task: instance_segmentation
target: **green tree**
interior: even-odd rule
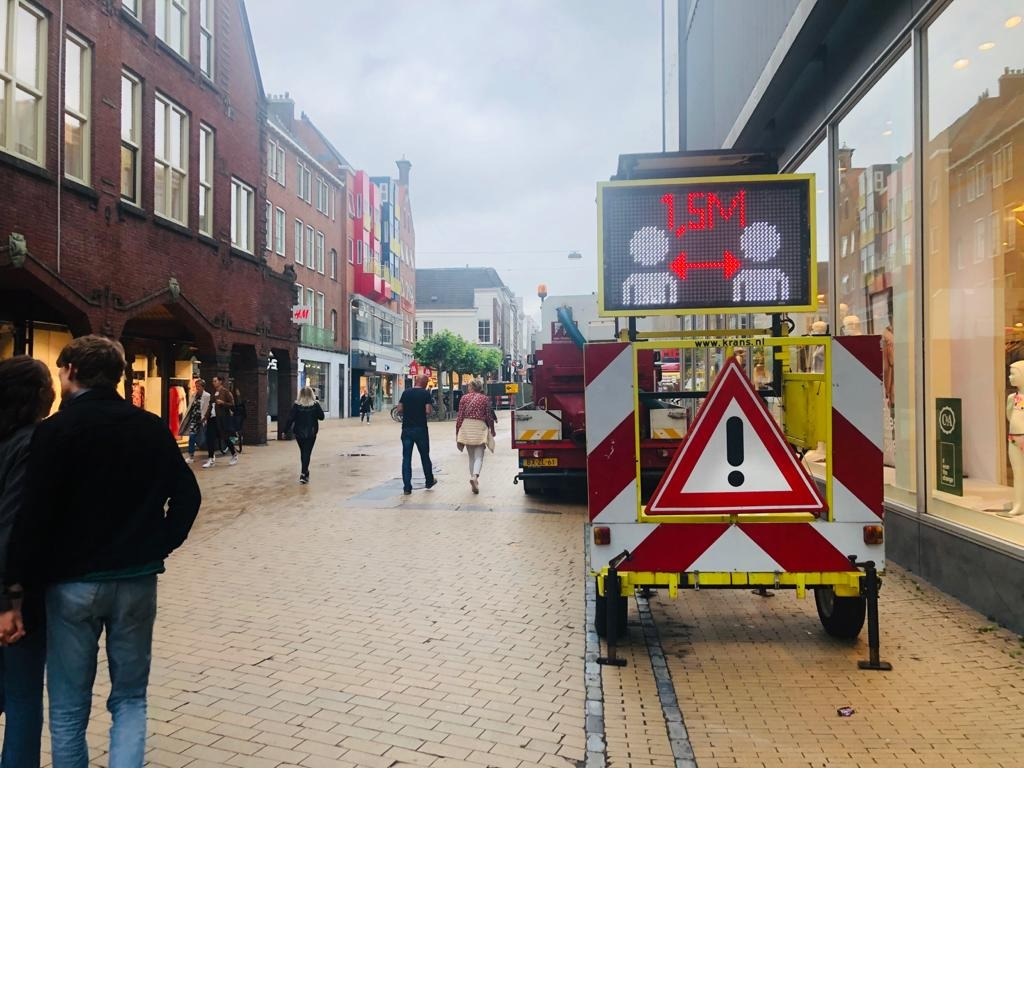
[[[431,367],[437,373],[439,386],[438,403],[439,416],[445,418],[449,412],[445,409],[441,377],[445,373],[449,373],[449,388],[450,386],[450,375],[467,344],[457,335],[446,328],[416,342],[413,349],[413,357],[419,364]]]

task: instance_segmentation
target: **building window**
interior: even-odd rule
[[[238,179],[231,178],[231,206],[232,220],[231,241],[233,247],[253,254],[255,248],[254,221],[255,190]]]
[[[315,240],[315,268],[320,274],[324,274],[325,270],[325,235],[318,231]]]
[[[304,265],[304,227],[303,222],[299,220],[295,220],[294,225],[294,257],[296,264]]]
[[[156,0],[156,36],[187,61],[189,58],[188,0]]]
[[[285,185],[286,176],[285,167],[285,150],[272,140],[268,140],[267,171],[270,178],[282,185]]]
[[[337,276],[338,258],[336,249],[330,249],[330,278],[333,280],[337,280]]]
[[[364,248],[362,240],[356,240],[356,265],[362,265],[364,260],[363,255]]]
[[[212,79],[214,75],[214,6],[215,0],[200,0],[199,33],[200,63],[200,70],[208,78]]]
[[[0,149],[40,164],[44,161],[45,132],[44,128],[46,32],[46,22],[42,13],[28,3],[15,0],[0,0]]]
[[[283,256],[286,254],[286,214],[283,208],[275,207],[274,214],[274,250],[276,254]]]
[[[208,126],[201,124],[199,131],[199,208],[198,231],[211,237],[213,233],[213,175],[214,153],[214,131]]]
[[[273,247],[273,221],[272,217],[273,213],[273,204],[269,201],[265,201],[265,247],[268,251],[272,251]]]
[[[139,16],[139,4],[140,0],[122,0],[122,9],[137,19]]]
[[[325,318],[325,295],[318,291],[315,296],[315,323],[318,328],[323,329]]]
[[[383,322],[381,325],[380,336],[381,334],[381,343],[389,345],[392,344],[393,338],[393,327],[391,323]]]
[[[354,240],[350,237],[346,237],[347,261],[351,264],[355,264]]]
[[[157,215],[187,226],[188,164],[188,145],[189,117],[187,113],[162,95],[157,94],[155,98],[154,149],[155,174],[154,179],[154,211]]]
[[[351,190],[346,190],[346,202],[349,215],[355,218],[356,214],[354,195]]]
[[[329,215],[329,198],[330,190],[328,184],[319,174],[316,179],[316,209],[325,215]]]
[[[123,71],[121,77],[121,156],[120,189],[122,199],[135,205],[139,205],[140,163],[139,151],[140,145],[141,85],[137,78]]]
[[[306,254],[305,265],[311,269],[316,269],[315,248],[315,231],[312,226],[306,225]]]
[[[490,320],[478,320],[478,341],[482,343],[491,343],[491,324]]]
[[[64,175],[88,186],[90,175],[90,128],[91,52],[88,44],[69,32],[65,40],[64,146]]]
[[[303,162],[299,161],[297,164],[297,190],[299,197],[308,203],[312,203],[311,186],[311,173],[309,169]]]
[[[332,309],[330,313],[330,330],[335,339],[337,336],[337,326],[338,314],[336,310]]]
[[[424,320],[423,325],[423,338],[430,338],[433,334],[433,322],[430,320]]]

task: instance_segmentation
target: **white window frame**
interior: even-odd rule
[[[347,262],[351,264],[355,264],[355,243],[352,237],[347,237],[346,240]]]
[[[0,53],[0,85],[8,97],[5,102],[5,121],[0,124],[0,149],[16,157],[38,165],[44,165],[46,152],[46,124],[45,120],[46,100],[48,33],[48,19],[41,10],[25,0],[10,0],[11,17],[7,27],[7,46],[10,52],[17,53],[18,39],[18,24],[17,11],[23,10],[36,19],[37,29],[35,63],[36,79],[32,81],[17,77],[13,60],[8,68],[5,53]],[[30,95],[35,104],[35,131],[36,149],[33,155],[18,149],[16,106],[15,96],[19,94]]]
[[[286,165],[285,150],[272,139],[268,139],[267,172],[269,177],[283,186],[286,180]]]
[[[491,322],[489,319],[480,319],[478,322],[478,332],[477,337],[479,343],[488,344],[492,343]]]
[[[71,46],[79,50],[79,105],[76,109],[68,106],[67,72],[65,72],[64,107],[64,158],[64,176],[85,185],[90,185],[91,171],[91,117],[92,49],[88,42],[73,32],[67,31],[64,38],[65,52],[65,71],[69,65],[68,54]],[[67,152],[67,126],[69,118],[77,123],[81,132],[82,158],[81,175],[74,174],[69,170]]]
[[[322,330],[325,328],[325,295],[321,292],[316,292],[315,297],[315,323],[317,327]]]
[[[141,96],[142,88],[141,81],[133,74],[122,68],[121,77],[122,84],[121,93],[121,150],[129,152],[132,160],[133,177],[132,182],[133,196],[126,195],[123,186],[123,177],[119,178],[120,198],[127,203],[138,206],[141,202]],[[130,88],[128,99],[130,106],[129,113],[128,136],[125,132],[125,85]]]
[[[312,205],[312,177],[309,167],[302,161],[297,161],[297,193],[300,199]]]
[[[122,0],[122,9],[138,21],[139,18],[139,8],[140,0]]]
[[[189,17],[189,0],[156,0],[155,23],[155,31],[158,38],[173,51],[186,60],[190,60],[189,34],[190,30]],[[177,46],[173,37],[175,26],[180,34]]]
[[[200,123],[199,134],[200,141],[199,152],[199,195],[197,227],[200,233],[213,237],[214,182],[214,160],[215,134],[213,129],[204,123]],[[206,214],[203,213],[205,195]]]
[[[325,272],[325,236],[323,232],[317,231],[315,239],[315,270],[323,276]]]
[[[986,223],[984,218],[976,218],[974,225],[974,262],[979,263],[985,258],[986,246],[986,239],[985,235],[986,227]]]
[[[423,337],[426,338],[433,336],[433,320],[423,320]]]
[[[1002,147],[1003,153],[1003,182],[1010,182],[1013,177],[1013,142],[1011,141]]]
[[[316,209],[326,216],[329,215],[330,205],[330,187],[324,178],[318,174],[315,181],[316,197]]]
[[[265,249],[268,251],[273,251],[273,203],[269,200],[265,200]]]
[[[215,73],[215,0],[199,0],[199,56],[200,72],[207,78],[213,81]]]
[[[329,319],[330,317],[330,331],[335,338],[337,337],[337,329],[338,313],[336,309],[331,309]]]
[[[283,208],[274,206],[274,250],[277,255],[286,256],[286,239],[287,217],[286,212]]]
[[[154,211],[156,215],[187,227],[188,220],[189,187],[188,172],[190,115],[168,97],[159,92],[154,95],[154,115],[164,119],[164,136],[165,144],[163,152],[157,151],[154,133],[154,178],[162,172],[165,176],[164,189],[164,205],[158,208],[156,204],[156,192],[154,186]],[[180,139],[180,165],[173,165],[169,160],[170,127],[173,113],[177,113],[182,119],[182,135]],[[179,219],[174,217],[171,212],[173,187],[171,183],[175,175],[181,176],[181,182],[183,217]]]
[[[306,224],[306,256],[305,265],[311,269],[315,269],[315,230],[312,225]]]
[[[333,280],[337,280],[338,276],[338,255],[337,250],[332,248],[329,255],[330,271],[330,278]]]
[[[294,219],[294,240],[295,244],[294,255],[295,264],[304,265],[304,234],[305,230],[303,222],[298,219]]]
[[[363,265],[364,261],[364,246],[362,240],[357,240],[355,249],[356,257],[356,265]]]
[[[380,341],[382,345],[393,345],[393,325],[389,322],[381,322]]]
[[[255,205],[256,195],[255,188],[232,176],[231,183],[231,241],[232,247],[251,254],[255,252]]]

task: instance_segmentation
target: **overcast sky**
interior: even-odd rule
[[[660,47],[660,0],[396,0],[384,6],[353,0],[246,0],[265,90],[288,93],[354,166],[375,174],[397,174],[394,161],[405,155],[412,163],[410,182],[418,266],[493,266],[530,312],[538,317],[537,283],[546,282],[551,295],[596,291],[595,183],[614,174],[619,153],[661,150]],[[572,249],[583,253],[580,262],[566,259]]]

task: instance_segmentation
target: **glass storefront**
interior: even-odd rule
[[[883,389],[882,442],[887,498],[916,508],[915,292],[914,277],[914,201],[913,60],[909,48],[881,77],[838,124],[837,178],[834,185],[837,203],[836,266],[836,323],[839,334],[877,334],[883,346]]]
[[[300,360],[300,387],[310,387],[316,396],[325,412],[330,411],[330,364],[322,361],[308,360]]]
[[[1016,486],[1024,476],[1024,440],[1014,441],[1008,435],[1024,432],[1024,405],[1009,382],[1010,366],[1024,359],[1024,28],[1020,0],[955,0],[925,29],[925,62],[927,77],[924,173],[925,377],[924,414],[928,512],[959,524],[1024,546],[1024,516],[1011,516]]]

